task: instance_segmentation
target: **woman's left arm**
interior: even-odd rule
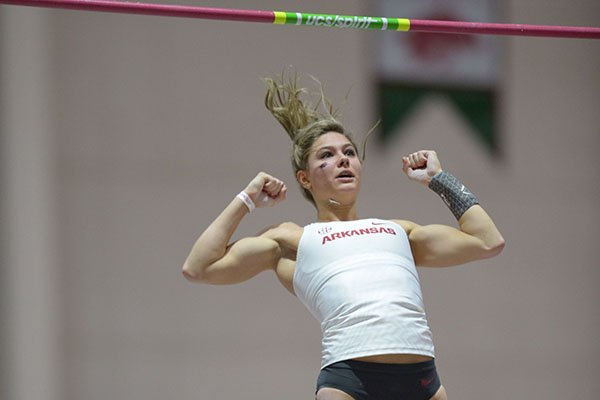
[[[478,203],[476,198],[452,175],[442,170],[437,155],[434,151],[420,151],[403,158],[403,170],[410,179],[426,185],[439,194],[458,220],[459,229],[444,225],[429,225],[421,226],[408,221],[398,221],[404,228],[408,235],[416,265],[422,266],[439,267],[457,265],[498,255],[504,247],[505,241],[491,218],[487,213]]]

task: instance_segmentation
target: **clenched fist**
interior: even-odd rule
[[[403,172],[412,180],[427,185],[436,174],[442,170],[439,160],[435,151],[429,150],[422,150],[410,154],[402,158],[403,168]]]
[[[286,185],[280,180],[270,175],[263,172],[260,172],[248,185],[245,190],[245,191],[255,204],[257,208],[272,206],[285,200],[287,191]]]

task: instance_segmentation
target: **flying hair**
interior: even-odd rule
[[[301,170],[306,170],[309,156],[314,141],[324,134],[331,132],[336,132],[346,136],[358,152],[358,147],[351,136],[338,119],[341,114],[340,108],[336,108],[330,100],[325,96],[323,84],[314,77],[310,76],[318,85],[319,89],[318,93],[310,93],[304,88],[299,85],[299,79],[296,71],[291,68],[285,68],[278,78],[263,78],[267,88],[265,99],[265,106],[274,117],[282,126],[292,141],[291,161],[295,173]],[[367,134],[364,141],[361,161],[364,161],[367,140],[374,131],[377,125],[375,125]],[[304,188],[301,188],[305,197],[314,204],[311,192]],[[342,105],[346,103],[349,93],[348,92]]]
[[[334,125],[339,124],[342,129],[331,129],[345,135],[354,143],[352,137],[346,133],[338,119],[341,115],[341,110],[348,100],[351,88],[349,88],[340,107],[336,107],[324,94],[324,85],[315,76],[310,76],[318,85],[319,93],[309,93],[307,89],[299,86],[298,74],[292,67],[283,70],[279,78],[262,78],[267,87],[265,99],[265,106],[277,121],[281,124],[293,143],[297,141],[298,135],[307,131],[312,124],[328,121]],[[361,160],[364,161],[366,153],[366,143],[381,121],[378,121],[367,133],[362,144]],[[316,102],[311,101],[311,97],[316,98]]]
[[[339,112],[333,108],[332,102],[325,98],[322,86],[319,81],[314,78],[319,84],[321,97],[318,102],[314,105],[308,100],[300,97],[309,97],[307,89],[298,86],[299,79],[295,70],[287,72],[284,70],[278,80],[267,78],[263,79],[267,87],[267,92],[265,98],[265,105],[278,122],[282,125],[292,141],[294,141],[300,130],[320,120],[334,120],[339,116]],[[320,104],[324,104],[324,112],[319,110]]]

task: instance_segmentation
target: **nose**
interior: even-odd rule
[[[349,159],[344,153],[340,158],[338,162],[338,167],[348,167],[349,165]]]

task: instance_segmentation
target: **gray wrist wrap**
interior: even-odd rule
[[[430,189],[437,193],[451,210],[457,220],[472,206],[479,203],[478,202],[477,198],[455,177],[451,174],[444,171],[441,171],[434,176],[428,185]]]

